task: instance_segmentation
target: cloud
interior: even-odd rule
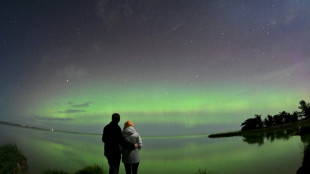
[[[92,102],[85,102],[87,103],[78,104],[68,103],[73,107],[89,107]]]
[[[59,111],[56,113],[62,113],[71,114],[76,113],[87,112],[84,110],[69,110],[71,109],[63,111]]]
[[[265,81],[271,81],[282,80],[292,78],[296,78],[296,76],[299,76],[303,70],[307,70],[307,68],[309,64],[309,63],[306,59],[306,61],[299,62],[290,66],[286,68],[271,72],[272,73],[266,73],[261,75],[260,78]]]
[[[70,118],[63,118],[55,117],[57,118],[53,117],[43,117],[35,116],[34,119],[38,121],[70,121],[74,120]]]

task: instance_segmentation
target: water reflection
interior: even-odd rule
[[[265,131],[254,133],[242,135],[243,139],[243,141],[249,144],[257,144],[258,146],[262,146],[264,143],[265,139],[271,142],[272,142],[275,140],[289,140],[290,138],[298,133],[298,128],[293,128],[289,129],[286,129],[269,131],[263,132]]]
[[[257,147],[244,142],[242,138],[255,144],[258,141],[250,141],[251,138],[237,137],[214,139],[207,138],[208,135],[176,137],[143,137],[145,146],[141,152],[141,173],[154,174],[161,173],[170,174],[174,173],[183,174],[194,174],[200,169],[205,169],[218,174],[235,173],[243,173],[260,174],[263,172],[258,169],[264,169],[264,174],[272,174],[276,173],[287,174],[295,173],[302,163],[301,144],[302,143],[299,136],[290,137],[288,141],[275,141],[280,137],[286,133],[279,133],[275,134],[267,134],[263,136],[263,142],[267,135],[273,142],[268,144],[265,139],[265,145]],[[0,126],[0,144],[15,143],[22,151],[28,159],[29,173],[34,174],[39,174],[48,169],[59,169],[71,172],[88,165],[98,164],[104,168],[108,168],[106,160],[103,155],[103,145],[101,141],[101,136],[93,136],[42,131],[6,126]],[[125,171],[122,164],[120,171]],[[275,167],[276,166],[285,166],[285,168]],[[260,138],[260,143],[262,138],[258,135]]]
[[[260,146],[264,145],[265,140],[267,140],[271,142],[273,142],[276,140],[288,140],[292,138],[293,136],[297,136],[298,131],[299,132],[298,128],[293,128],[289,129],[279,130],[263,132],[247,134],[246,135],[242,135],[243,139],[243,141],[249,144],[256,144]],[[305,134],[307,135],[301,135],[300,137],[301,141],[303,144],[302,153],[303,151],[302,163],[300,167],[298,169],[296,173],[299,174],[309,174],[310,172],[310,134]]]

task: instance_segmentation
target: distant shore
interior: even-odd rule
[[[93,135],[97,136],[102,134],[91,133],[83,132],[66,131],[64,130],[58,130],[51,128],[52,129],[38,127],[34,126],[33,126],[22,124],[13,123],[4,121],[0,121],[0,124],[9,126],[17,127],[29,129],[33,129],[42,131],[55,132],[61,133],[76,134],[89,135]]]
[[[287,129],[294,129],[294,128],[298,130],[303,126],[310,126],[310,119],[306,119],[308,120],[302,120],[295,123],[291,123],[275,126],[269,127],[267,128],[255,129],[247,131],[230,131],[232,132],[217,133],[211,134],[207,137],[212,138],[222,138],[229,137],[246,135],[250,134],[259,133],[270,131],[273,131]],[[299,135],[301,133],[298,131],[296,131],[295,135]]]

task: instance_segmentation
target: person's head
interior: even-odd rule
[[[124,125],[124,129],[128,128],[129,126],[134,127],[133,123],[129,120],[125,122]]]
[[[117,123],[120,121],[120,115],[117,113],[113,113],[112,116],[112,122]]]

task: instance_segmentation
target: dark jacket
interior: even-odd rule
[[[123,135],[122,137],[122,132],[120,127],[119,127],[118,123],[112,122],[109,123],[109,124],[104,127],[102,137],[102,142],[104,142],[104,155],[108,157],[121,157],[121,154],[119,145],[121,145],[124,147],[132,150],[135,149],[135,145],[131,143],[125,141]]]

